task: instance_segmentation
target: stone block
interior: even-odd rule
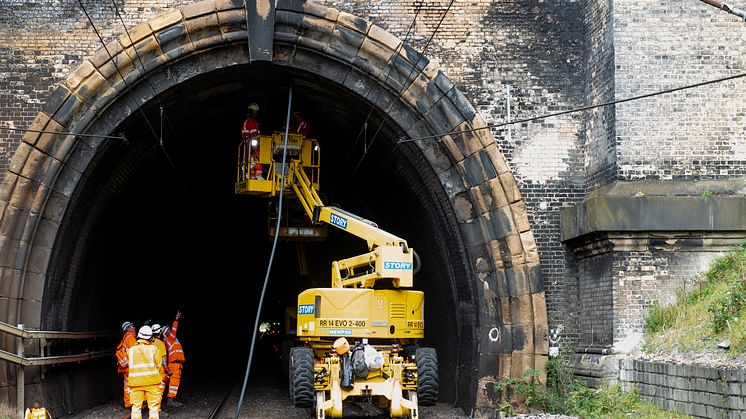
[[[525,252],[526,262],[528,264],[534,264],[538,265],[540,261],[539,257],[538,250],[536,243],[534,239],[534,235],[532,231],[528,231],[520,233],[521,242]],[[542,281],[542,289],[543,287],[543,279]]]
[[[548,322],[546,302],[546,295],[542,292],[537,293],[531,293],[531,302],[533,309],[533,321],[537,326],[546,329]]]
[[[459,223],[465,223],[469,220],[473,219],[476,215],[474,209],[474,205],[468,194],[463,193],[458,195],[457,195],[451,199],[454,211],[457,219]]]
[[[521,200],[521,195],[512,173],[506,173],[499,175],[505,194],[508,203],[512,203],[517,202]]]
[[[367,21],[355,15],[346,12],[340,11],[337,18],[337,23],[347,28],[352,29],[362,34],[367,35],[372,25]]]
[[[519,234],[509,234],[505,239],[511,254],[511,258],[513,265],[525,264],[525,254],[523,250],[522,245]]]
[[[464,176],[459,172],[457,166],[437,174],[439,178],[443,186],[447,196],[451,197],[466,191],[466,185],[464,185]]]
[[[218,11],[238,9],[242,11],[245,9],[245,0],[214,0],[215,6]]]
[[[328,20],[306,15],[304,15],[298,40],[298,45],[317,51],[322,53],[326,51],[328,45],[336,25],[333,21]]]
[[[530,368],[534,368],[535,354],[525,354],[514,352],[512,355],[512,360],[511,377],[516,378],[522,378],[525,371]]]
[[[86,79],[96,70],[92,63],[87,60],[81,64],[68,76],[64,82],[65,86],[71,91],[73,91]]]
[[[213,0],[204,0],[198,2],[185,5],[181,7],[181,11],[185,19],[189,19],[207,14],[212,13],[216,10],[215,4]]]
[[[397,37],[379,26],[375,25],[371,25],[367,35],[372,39],[386,46],[393,51],[397,51],[403,42]]]
[[[384,45],[377,42],[366,36],[356,56],[353,61],[353,65],[363,72],[372,76],[385,83],[387,67],[390,60],[394,52]],[[376,97],[381,94],[380,86],[376,91]],[[376,103],[377,97],[372,102]]]
[[[125,49],[152,35],[153,30],[148,22],[137,25],[133,28],[128,29],[123,33],[119,36],[118,40],[121,45]]]
[[[453,161],[458,162],[463,160],[465,151],[460,146],[461,143],[456,142],[453,137],[448,135],[440,136],[440,143],[443,144],[450,153],[452,157]]]
[[[175,10],[160,14],[153,18],[148,22],[153,33],[160,31],[163,29],[181,22],[182,20],[182,14],[180,10]]]
[[[465,174],[466,180],[470,186],[476,186],[482,184],[486,179],[483,168],[480,161],[477,156],[472,155],[466,158],[462,161],[457,163],[461,170]]]
[[[515,224],[516,232],[521,233],[530,231],[530,225],[528,221],[528,216],[525,205],[523,201],[519,201],[509,205],[512,214],[512,218]]]
[[[220,43],[222,39],[222,34],[218,22],[217,16],[215,13],[211,13],[191,18],[187,18],[185,22],[188,34],[195,48],[198,49],[208,48],[214,44]]]
[[[344,62],[352,63],[357,56],[360,49],[365,38],[365,35],[354,30],[341,25],[336,25],[334,28],[330,38],[328,44],[325,54],[338,58]]]

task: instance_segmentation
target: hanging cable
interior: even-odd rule
[[[87,10],[81,0],[77,0],[79,4],[97,36],[99,40],[119,75],[132,98],[135,103],[138,102],[130,87],[108,49],[103,39],[90,16]],[[158,135],[142,109],[138,105],[138,109],[140,113],[157,142],[158,140]]]
[[[450,131],[445,133],[408,139],[403,137],[399,139],[398,143],[406,143],[421,140],[431,139],[449,135],[454,135],[479,131],[487,129],[500,128],[512,125],[535,121],[557,116],[580,112],[594,109],[647,98],[708,85],[746,77],[746,73],[741,73],[735,75],[678,87],[631,97],[612,101],[599,104],[586,106],[569,110],[546,114],[544,115],[495,124],[487,125],[483,127],[464,130]]]
[[[406,33],[404,38],[395,51],[388,59],[386,64],[384,67],[384,71],[388,70],[382,84],[387,82],[390,75],[393,69],[392,63],[392,59],[396,60],[399,55],[401,50],[404,46],[409,38],[410,34],[416,23],[417,18],[422,8],[424,2],[420,2],[417,7],[412,21]],[[364,132],[366,136],[365,141],[367,141],[367,125],[375,107],[375,105],[383,91],[383,87],[378,85],[378,92],[376,98],[371,102],[371,107],[361,128],[353,143],[345,160],[349,160],[354,149],[360,138]]]
[[[29,129],[8,127],[9,126],[0,126],[0,130],[4,130],[26,132],[42,133],[49,134],[66,136],[71,135],[81,137],[99,138],[110,139],[117,139],[127,141],[127,139],[123,136],[98,135],[92,134],[86,134],[67,132],[61,132],[42,130]]]
[[[114,10],[122,25],[138,60],[142,71],[142,75],[148,84],[156,100],[160,107],[160,133],[159,144],[168,162],[174,171],[178,176],[178,171],[165,148],[163,141],[163,123],[164,115],[173,136],[177,137],[175,130],[167,114],[165,114],[163,106],[159,99],[156,91],[149,77],[145,77],[145,68],[144,63],[137,49],[125,23],[114,0],[111,0]]]
[[[287,167],[286,163],[292,101],[292,83],[289,90],[287,114],[285,128],[284,143],[282,161],[281,186],[278,201],[278,215],[275,229],[275,233],[272,247],[258,306],[253,330],[248,362],[246,367],[245,374],[238,404],[236,411],[235,419],[239,418],[240,413],[247,385],[255,347],[256,338],[263,302],[267,287],[277,245],[280,231],[283,200],[285,183],[287,174]]]
[[[356,173],[372,146],[388,117],[388,113],[392,110],[397,101],[401,98],[406,91],[416,79],[422,73],[423,69],[420,69],[415,77],[411,78],[412,74],[417,68],[434,37],[437,33],[443,21],[450,10],[450,9],[455,0],[451,0],[448,6],[441,17],[433,32],[428,40],[416,62],[410,71],[403,86],[396,99],[392,102],[383,119],[379,125],[370,142],[368,149],[363,154],[357,164],[348,178],[348,182],[350,182]]]

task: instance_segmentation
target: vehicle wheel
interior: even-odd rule
[[[306,408],[313,406],[314,398],[313,376],[314,366],[313,352],[310,348],[302,347],[294,347],[290,349],[289,369],[290,397],[295,407]]]
[[[417,348],[415,357],[418,374],[418,386],[417,390],[418,402],[420,406],[432,406],[436,404],[438,396],[438,388],[439,386],[437,354],[435,348]]]
[[[287,377],[289,373],[290,365],[290,352],[293,346],[293,341],[289,340],[283,340],[281,343],[281,370],[284,376]]]

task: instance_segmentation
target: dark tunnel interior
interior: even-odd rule
[[[321,146],[321,191],[327,204],[332,204],[376,222],[380,227],[405,239],[420,255],[423,267],[415,277],[415,288],[425,292],[426,337],[420,345],[437,347],[440,364],[441,401],[452,402],[457,399],[457,367],[462,351],[474,351],[477,344],[458,342],[458,302],[469,297],[459,290],[467,280],[458,231],[438,179],[414,146],[394,146],[403,131],[382,111],[340,85],[290,69],[254,64],[200,75],[161,94],[117,128],[129,141],[108,140],[85,173],[72,199],[55,244],[45,302],[46,324],[69,330],[118,330],[123,321],[170,323],[178,309],[185,315],[177,331],[187,359],[182,386],[185,390],[217,368],[224,379],[243,377],[258,302],[273,243],[268,233],[268,200],[234,194],[237,145],[248,102],[259,103],[262,134],[283,129],[287,111],[289,84],[293,86],[293,110],[303,112]],[[329,286],[331,261],[367,252],[365,241],[330,227],[326,241],[300,243],[279,241],[260,320],[283,323],[285,308],[295,305],[297,294],[305,288]],[[276,373],[281,366],[267,334],[257,341],[251,377]],[[307,274],[301,273],[300,248],[305,256]],[[218,368],[213,361],[217,355],[221,360]]]

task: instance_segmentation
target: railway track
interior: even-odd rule
[[[224,419],[228,417],[232,418],[235,414],[235,410],[228,407],[227,402],[236,391],[237,388],[241,388],[238,386],[238,382],[234,382],[221,396],[213,409],[209,414],[208,419],[217,419],[221,418]]]

